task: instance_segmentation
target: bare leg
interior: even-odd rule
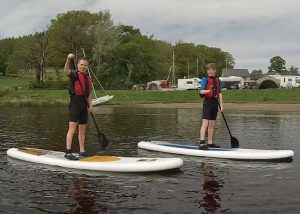
[[[79,132],[78,136],[79,142],[80,150],[81,154],[83,152],[85,152],[85,146],[84,148],[85,142],[86,128],[86,124],[79,124]]]
[[[72,143],[73,137],[77,127],[77,123],[75,122],[69,122],[69,127],[68,132],[66,138],[66,146],[69,151],[72,147]]]
[[[208,125],[208,144],[212,144],[213,142],[213,135],[216,122],[215,120],[209,120]]]
[[[200,140],[205,140],[205,136],[207,128],[209,124],[207,119],[203,119],[202,122],[202,124],[200,130]]]

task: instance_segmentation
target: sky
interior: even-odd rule
[[[261,69],[266,73],[270,63],[270,59],[275,56],[280,56],[286,60],[286,67],[300,67],[300,0],[63,0],[0,0],[0,11],[2,15],[0,21],[0,39],[19,36],[41,31],[59,13],[63,13],[72,10],[87,10],[91,12],[97,12],[101,10],[109,10],[115,24],[130,25],[140,29],[143,34],[152,35],[157,39],[175,43],[180,41],[220,48],[224,51],[231,53],[235,59],[235,68],[244,68],[248,70]]]

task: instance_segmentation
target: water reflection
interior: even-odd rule
[[[235,213],[241,213],[246,210],[250,213],[257,213],[257,207],[263,207],[264,214],[273,209],[280,214],[288,210],[292,213],[297,213],[300,208],[299,189],[300,163],[298,155],[300,151],[299,137],[300,121],[300,115],[296,113],[231,112],[226,112],[226,117],[234,136],[238,138],[242,147],[248,148],[285,149],[291,149],[295,151],[294,161],[290,163],[248,162],[184,156],[142,150],[137,148],[137,142],[143,140],[165,140],[191,143],[197,141],[201,117],[199,109],[153,109],[128,107],[116,108],[106,106],[95,109],[95,116],[100,128],[109,138],[111,143],[105,152],[100,151],[96,131],[92,123],[88,124],[87,149],[91,154],[101,154],[123,156],[167,157],[182,157],[185,165],[179,170],[170,172],[137,174],[126,174],[72,170],[29,163],[8,158],[5,153],[8,148],[24,146],[38,148],[64,151],[64,142],[67,129],[67,108],[21,108],[5,107],[0,110],[0,213],[135,213],[218,213],[222,212]],[[229,136],[221,117],[218,117],[215,137],[215,141],[224,146],[230,146]],[[260,198],[252,196],[261,191]]]
[[[220,190],[223,186],[223,181],[214,174],[213,166],[210,164],[202,163],[200,167],[202,171],[203,184],[202,185],[201,198],[200,205],[208,212],[214,212],[221,208],[221,205]]]
[[[90,191],[89,190],[88,183],[87,183],[85,178],[81,178],[76,177],[78,178],[73,178],[70,180],[70,184],[68,190],[68,192],[72,198],[73,198],[77,201],[77,205],[73,208],[72,209],[70,213],[74,214],[83,213],[92,213],[90,214],[99,213],[93,210],[95,202],[94,201],[95,197],[91,194],[94,192]],[[105,212],[108,209],[105,207],[101,207],[100,209]]]

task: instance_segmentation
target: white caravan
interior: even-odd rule
[[[280,87],[287,88],[300,88],[300,76],[284,75],[268,75],[270,76],[279,80],[280,80]]]
[[[188,79],[178,79],[178,90],[195,90],[199,88],[200,88],[200,84],[201,80],[200,78],[190,78]]]

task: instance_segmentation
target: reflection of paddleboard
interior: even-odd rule
[[[138,143],[138,147],[149,150],[178,154],[186,155],[207,157],[220,158],[232,159],[245,160],[271,160],[286,159],[290,159],[294,156],[294,152],[291,150],[266,150],[252,149],[230,148],[211,148],[208,150],[199,150],[197,145],[185,144],[179,144],[171,143],[163,141],[143,141]]]
[[[157,171],[173,169],[182,166],[183,160],[179,158],[141,158],[127,157],[105,156],[101,156],[97,155],[83,158],[79,160],[68,160],[64,158],[65,153],[56,151],[28,148],[12,148],[7,151],[7,155],[14,158],[26,161],[43,164],[58,166],[68,168],[103,171],[120,172],[142,172]]]

